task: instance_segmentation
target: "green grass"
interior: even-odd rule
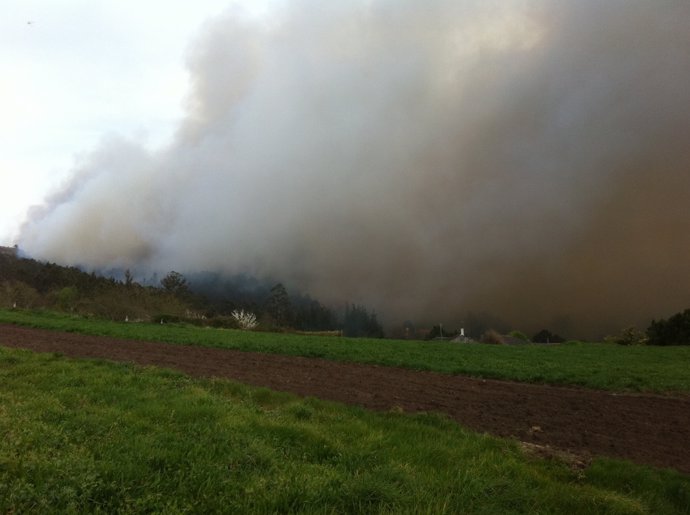
[[[507,346],[456,344],[448,342],[428,342],[372,339],[354,339],[214,329],[172,324],[123,323],[75,317],[53,313],[0,310],[0,321],[50,329],[108,336],[293,355],[396,366],[454,374],[529,382],[569,385],[617,391],[690,392],[690,346],[664,347],[625,346],[576,342],[552,346],[535,345]]]
[[[170,371],[97,361],[73,360],[54,354],[42,354],[0,348],[0,513],[418,513],[617,513],[690,513],[690,477],[675,472],[653,469],[613,460],[596,460],[585,472],[571,469],[567,463],[527,455],[514,442],[468,432],[440,415],[424,414],[378,413],[249,387],[222,380],[198,380]]]

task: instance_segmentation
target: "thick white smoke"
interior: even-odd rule
[[[690,255],[690,7],[689,1],[600,0],[365,0],[341,2],[294,0],[264,20],[248,19],[235,10],[208,24],[190,51],[189,66],[193,86],[188,99],[188,114],[171,145],[152,154],[132,141],[108,141],[77,167],[72,182],[33,213],[22,232],[20,246],[31,256],[83,266],[245,272],[275,277],[327,301],[358,301],[374,307],[390,320],[460,321],[467,310],[494,312],[525,330],[551,324],[581,336],[640,322],[690,306],[687,266]]]

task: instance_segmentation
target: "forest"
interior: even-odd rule
[[[0,303],[2,307],[26,309],[49,309],[113,320],[140,321],[182,322],[218,327],[241,328],[241,318],[232,314],[252,313],[256,320],[254,329],[270,331],[292,330],[310,332],[330,332],[355,337],[383,337],[384,333],[376,313],[361,305],[348,304],[341,314],[308,295],[298,292],[290,294],[281,282],[272,283],[244,275],[229,276],[217,273],[206,272],[184,275],[175,271],[169,272],[159,280],[157,275],[138,281],[130,270],[111,270],[106,273],[86,272],[76,267],[71,267],[19,257],[10,252],[2,252],[0,256]]]
[[[386,335],[376,312],[361,304],[349,303],[337,310],[302,292],[289,292],[283,283],[257,279],[246,274],[226,275],[215,272],[182,273],[171,271],[159,279],[157,273],[147,278],[136,278],[130,270],[110,270],[100,273],[84,271],[77,267],[68,267],[18,256],[9,249],[0,253],[0,307],[26,309],[48,309],[111,320],[128,321],[158,321],[266,331],[292,331],[383,339]],[[619,334],[606,337],[605,341],[622,345],[690,345],[690,308],[664,319],[652,320],[645,330],[629,327],[621,330]],[[464,317],[465,333],[475,341],[497,344],[512,344],[516,342],[555,343],[566,341],[563,337],[543,328],[530,338],[516,330],[510,331],[506,323],[488,314],[467,313]],[[458,335],[460,331],[436,325],[429,330],[417,328],[413,322],[407,320],[401,328],[394,329],[391,336],[404,339],[449,339]],[[252,319],[251,324],[247,325],[247,315]]]

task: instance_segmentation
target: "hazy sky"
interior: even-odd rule
[[[185,94],[189,88],[186,66],[186,51],[205,21],[232,6],[241,6],[258,16],[271,2],[216,0],[3,0],[0,21],[0,177],[0,245],[12,245],[28,207],[42,202],[47,193],[67,178],[75,162],[83,153],[90,152],[104,136],[115,133],[145,142],[154,148],[167,140],[181,118]]]
[[[33,257],[95,269],[129,268],[140,273],[211,270],[276,279],[331,303],[358,302],[378,310],[389,323],[411,320],[459,325],[468,311],[488,311],[529,332],[546,326],[569,335],[599,335],[680,311],[690,306],[690,52],[690,3],[686,0],[286,0],[263,10],[252,0],[252,12],[223,9],[223,2],[72,2],[17,3],[1,21],[3,210],[5,242],[11,243],[25,207],[42,201],[15,236],[21,248]],[[60,179],[65,183],[47,198],[44,193]]]

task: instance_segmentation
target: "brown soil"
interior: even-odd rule
[[[643,394],[618,394],[592,390],[470,378],[396,368],[296,357],[100,337],[47,331],[0,324],[0,342],[3,346],[24,348],[42,352],[59,352],[71,357],[98,358],[173,368],[194,376],[212,376],[228,378],[244,383],[381,410],[400,409],[408,412],[429,411],[445,413],[467,428],[496,435],[515,438],[533,448],[562,450],[586,460],[590,456],[609,456],[690,473],[690,397]]]

